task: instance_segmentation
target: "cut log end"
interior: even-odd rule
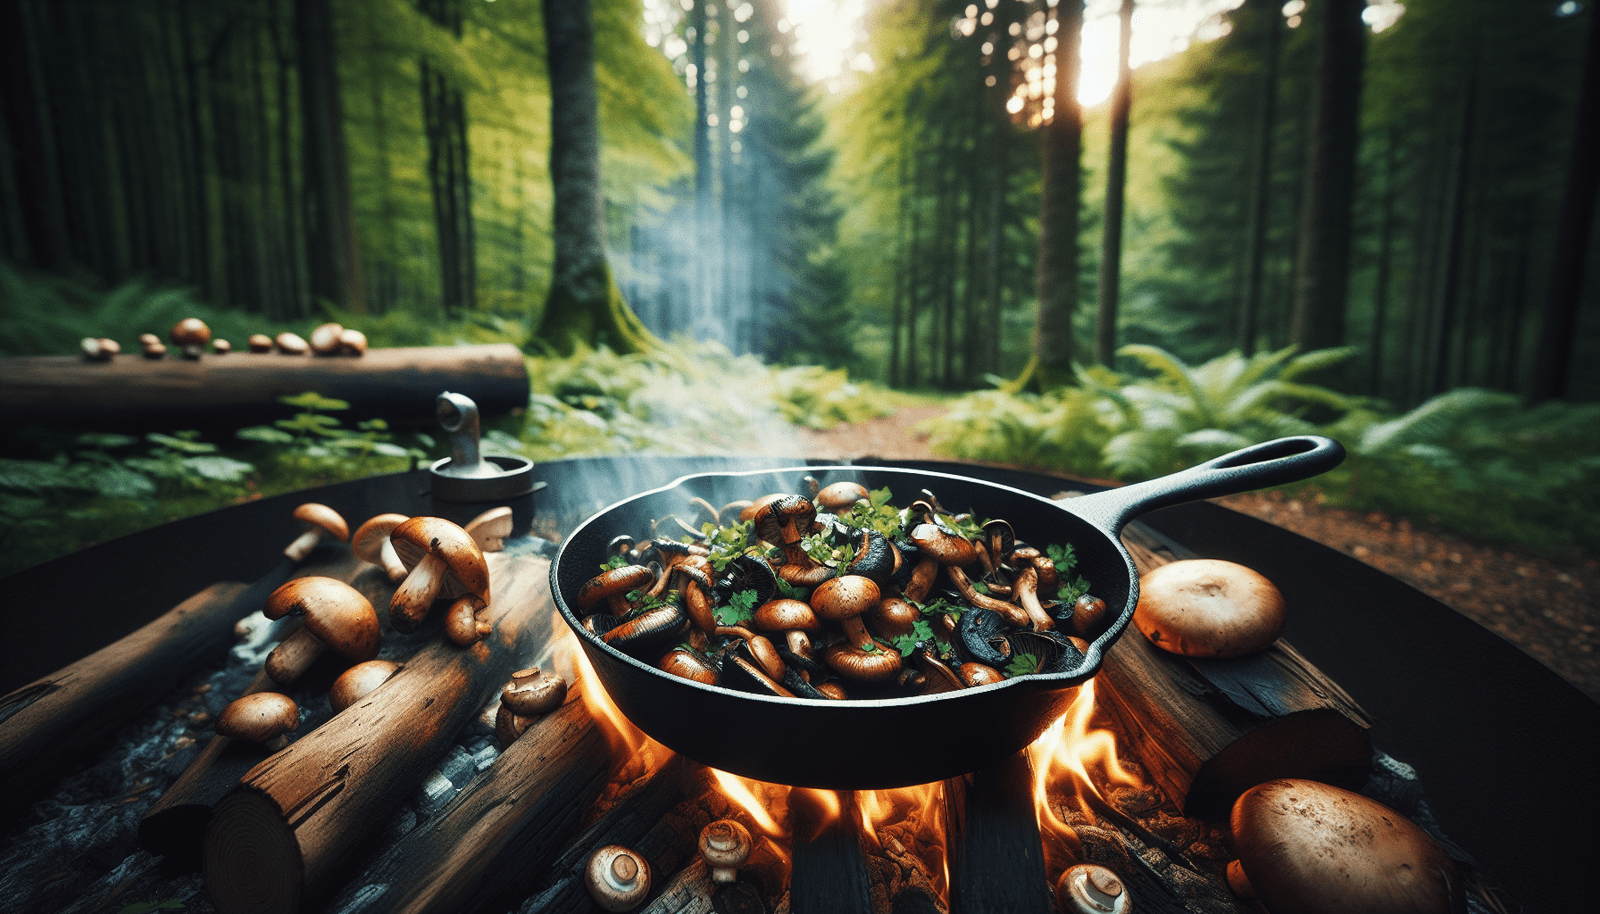
[[[203,870],[208,894],[220,914],[287,914],[301,909],[305,883],[305,862],[293,831],[274,802],[265,795],[246,789],[231,793],[214,809],[204,845]]]

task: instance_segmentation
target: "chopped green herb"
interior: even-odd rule
[[[714,613],[719,625],[729,626],[740,625],[751,620],[757,604],[757,593],[753,590],[742,590],[734,593],[727,604],[714,607]]]
[[[1015,677],[1038,673],[1041,666],[1041,659],[1033,654],[1023,653],[1015,656],[1011,663],[1006,667],[1005,672],[1009,677]]]
[[[893,639],[893,646],[898,649],[902,657],[909,657],[917,648],[921,644],[925,644],[933,640],[933,632],[930,624],[924,620],[917,620],[913,625],[913,630],[909,633],[898,636]]]

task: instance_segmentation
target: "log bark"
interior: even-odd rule
[[[1237,796],[1255,784],[1278,777],[1308,778],[1353,788],[1364,782],[1371,763],[1370,719],[1351,697],[1282,639],[1261,654],[1230,661],[1191,660],[1158,650],[1132,628],[1115,642],[1097,679],[1097,697],[1125,737],[1118,745],[1132,751],[1166,795],[1189,817],[1215,819],[1226,815]],[[1133,523],[1122,532],[1141,574],[1170,561],[1196,556],[1162,539],[1143,524]]]
[[[316,906],[336,888],[339,874],[367,837],[386,820],[388,812],[419,785],[456,734],[548,638],[553,614],[548,590],[548,561],[532,556],[492,553],[488,557],[493,597],[483,615],[494,627],[489,638],[465,649],[441,638],[416,652],[385,686],[253,769],[215,808],[205,839],[203,866],[209,896],[222,914],[243,911],[295,912]]]
[[[8,786],[0,796],[0,813],[6,813],[58,778],[67,765],[165,694],[201,663],[221,657],[232,642],[235,623],[262,604],[268,594],[290,577],[295,565],[286,559],[253,585],[227,581],[209,586],[156,619],[119,640],[51,674],[19,688],[0,699],[0,781]]]
[[[525,363],[518,349],[510,344],[374,349],[359,357],[320,357],[236,352],[193,360],[170,357],[157,361],[143,359],[129,341],[124,353],[107,362],[91,362],[72,356],[0,358],[0,423],[11,425],[67,425],[108,429],[161,427],[165,422],[184,429],[224,424],[233,427],[288,417],[293,411],[276,399],[311,391],[351,403],[341,421],[380,416],[394,424],[431,425],[436,421],[436,397],[447,389],[470,396],[485,416],[525,408],[530,390]]]
[[[607,781],[608,753],[603,736],[574,688],[562,708],[534,724],[506,749],[487,772],[470,783],[431,821],[413,830],[356,878],[331,908],[349,914],[364,911],[404,913],[503,910],[530,891]]]

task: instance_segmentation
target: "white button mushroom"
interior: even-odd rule
[[[617,845],[608,845],[594,852],[590,857],[585,870],[585,885],[592,899],[604,910],[610,912],[625,912],[639,905],[650,892],[650,866],[644,858],[630,849]]]
[[[698,843],[700,855],[710,869],[712,881],[719,883],[731,883],[737,880],[737,868],[746,862],[753,849],[753,840],[748,830],[738,820],[722,819],[710,823],[703,828]]]

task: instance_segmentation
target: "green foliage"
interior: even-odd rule
[[[1349,356],[1343,349],[1298,355],[1287,349],[1246,359],[1234,352],[1194,367],[1156,347],[1128,346],[1122,353],[1143,362],[1155,375],[1136,378],[1097,368],[1079,370],[1080,386],[1039,395],[985,391],[958,398],[947,415],[923,424],[936,450],[953,457],[1028,465],[1094,478],[1137,480],[1165,474],[1244,446],[1288,434],[1323,433],[1344,444],[1349,455],[1344,465],[1308,483],[1332,504],[1403,514],[1479,541],[1517,543],[1548,551],[1572,544],[1600,546],[1600,405],[1551,402],[1530,408],[1514,395],[1472,388],[1456,389],[1398,415],[1374,403],[1297,380]]]

